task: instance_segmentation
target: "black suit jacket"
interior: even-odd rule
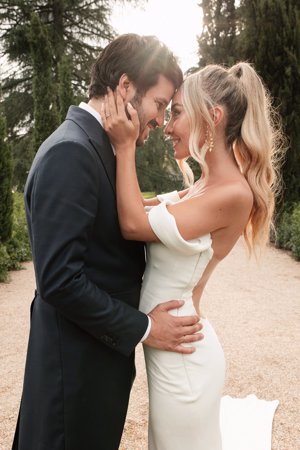
[[[119,444],[127,408],[129,394],[134,375],[134,348],[146,331],[148,320],[146,316],[137,310],[141,283],[144,267],[144,247],[142,243],[123,240],[118,223],[115,194],[115,158],[106,134],[96,119],[83,109],[73,106],[69,110],[66,120],[41,146],[32,165],[25,189],[25,202],[36,276],[37,290],[32,306],[31,325],[20,414],[13,449],[25,450],[116,450]]]

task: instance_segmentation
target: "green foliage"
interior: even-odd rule
[[[156,193],[154,192],[142,192],[142,194],[145,199],[149,199],[155,197],[156,195]]]
[[[300,37],[300,8],[298,0],[285,1],[281,0],[243,0],[241,4],[242,29],[239,38],[239,52],[243,58],[253,62],[256,69],[262,77],[274,99],[274,105],[278,110],[283,120],[284,130],[289,140],[289,147],[283,169],[283,177],[285,188],[283,202],[298,202],[300,198],[300,178],[299,174],[300,160]]]
[[[201,35],[198,39],[199,47],[199,53],[200,57],[199,66],[203,67],[208,64],[216,63],[223,64],[233,64],[236,60],[237,53],[236,55],[237,24],[235,2],[234,0],[202,0],[201,4],[203,11],[203,27]]]
[[[285,209],[280,215],[277,219],[276,233],[275,240],[275,244],[278,248],[282,248],[287,250],[291,250],[291,221],[292,209]]]
[[[280,248],[291,251],[296,260],[300,260],[300,202],[292,204],[281,213],[277,220],[277,231],[276,236],[275,245]]]
[[[58,124],[58,117],[56,105],[55,90],[55,85],[53,81],[52,68],[52,51],[48,36],[47,29],[42,23],[38,15],[33,12],[31,19],[29,37],[33,67],[33,88],[34,110],[34,145],[36,150],[47,137],[54,131]]]
[[[0,282],[6,281],[7,277],[8,271],[13,270],[17,270],[21,268],[21,262],[27,261],[31,260],[31,252],[24,206],[23,195],[20,193],[13,193],[13,222],[12,235],[9,241],[4,245],[0,243]]]
[[[7,280],[8,270],[9,261],[9,257],[7,253],[6,247],[2,244],[0,242],[0,282],[4,282]]]
[[[11,189],[12,175],[12,163],[11,150],[7,140],[6,131],[6,126],[5,119],[0,111],[0,243],[4,243],[8,241],[11,235],[12,227],[12,193]]]
[[[16,70],[6,76],[4,86],[11,90],[13,85],[18,86],[20,91],[27,78],[31,76],[31,70],[32,66],[30,37],[28,33],[32,13],[36,14],[46,27],[53,52],[51,56],[51,63],[55,73],[55,78],[57,82],[59,65],[64,55],[71,55],[73,63],[72,79],[74,83],[76,93],[84,91],[89,78],[89,70],[92,62],[101,49],[103,43],[111,40],[114,35],[113,31],[108,21],[113,2],[109,0],[97,0],[93,1],[79,0],[68,1],[64,0],[10,0],[2,0],[0,4],[0,22],[4,24],[1,35],[4,52],[9,57],[10,61],[21,63]]]
[[[300,203],[295,206],[291,218],[291,237],[290,241],[292,253],[295,258],[295,259],[300,260]]]
[[[30,126],[33,120],[33,98],[31,94],[32,88],[32,83],[30,79],[30,82],[26,82],[24,86],[24,90],[21,92],[12,89],[9,93],[10,94],[3,97],[2,103],[4,114],[6,118],[8,132],[9,134],[10,140],[16,140],[19,136],[23,136],[24,130],[22,134],[19,129],[27,130]]]
[[[30,168],[33,159],[35,154],[35,149],[33,135],[33,130],[22,137],[17,139],[14,141],[13,164],[13,177],[12,184],[15,190],[23,191]]]
[[[26,219],[24,203],[23,194],[21,193],[14,193],[13,196],[14,203],[13,214],[13,225],[12,236],[10,240],[7,245],[7,250],[10,257],[10,270],[19,268],[19,263],[26,261],[31,260],[31,250]]]
[[[166,192],[182,188],[182,175],[173,156],[173,152],[172,145],[165,140],[164,131],[158,128],[151,132],[149,137],[144,146],[137,150],[136,160],[139,183],[142,191],[153,191],[159,193]]]
[[[60,119],[62,122],[65,118],[69,108],[73,104],[74,100],[72,85],[72,71],[71,58],[64,56],[59,64],[59,95],[60,115]]]

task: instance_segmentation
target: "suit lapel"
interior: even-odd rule
[[[88,139],[93,148],[96,152],[105,171],[114,193],[116,188],[116,159],[107,135],[102,127],[96,119],[88,112],[81,108],[72,105],[69,109],[66,120],[71,120],[79,126],[87,136]]]

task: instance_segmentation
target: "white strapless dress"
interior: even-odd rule
[[[216,333],[206,317],[202,319],[204,339],[194,344],[196,351],[192,354],[187,355],[158,350],[144,346],[149,392],[149,427],[148,446],[149,450],[223,450],[243,450],[242,446],[238,446],[223,429],[221,434],[220,417],[221,394],[224,386],[225,370],[224,355]],[[143,282],[140,305],[140,310],[148,314],[158,303],[174,299],[186,300],[182,308],[171,311],[174,316],[190,315],[196,313],[192,300],[192,291],[201,278],[213,254],[211,237],[209,234],[189,241],[184,241],[177,228],[175,218],[169,213],[167,207],[177,195],[173,193],[162,197],[162,202],[157,206],[150,208],[149,215],[150,225],[161,242],[147,244],[147,264]],[[224,407],[221,416],[229,424],[226,410],[234,410],[227,397],[223,399]],[[250,450],[268,450],[272,447],[258,447]]]

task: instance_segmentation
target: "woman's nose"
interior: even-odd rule
[[[164,130],[164,133],[169,136],[171,135],[172,131],[171,120],[169,120]]]

